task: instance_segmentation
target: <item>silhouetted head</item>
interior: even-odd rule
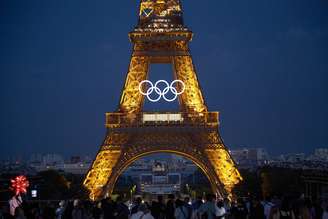
[[[63,200],[59,202],[59,206],[62,207],[66,206],[65,205],[65,201]]]
[[[184,202],[182,200],[178,199],[177,198],[175,205],[176,203],[176,208],[180,207],[184,205]]]
[[[237,200],[237,204],[241,206],[243,206],[245,203],[243,199],[242,198],[238,198]]]
[[[207,194],[206,197],[206,201],[211,202],[214,200],[215,196],[212,194]]]
[[[140,211],[144,213],[147,213],[149,211],[147,205],[145,204],[140,204],[139,208],[138,206],[138,211]]]
[[[184,200],[184,202],[188,204],[190,200],[190,197],[185,197]]]
[[[161,195],[157,196],[157,199],[159,203],[162,203],[163,201],[163,197],[164,196]]]
[[[137,205],[141,204],[142,202],[142,201],[141,197],[137,197],[135,201]]]
[[[221,201],[218,201],[217,206],[220,208],[224,207],[224,205],[223,201],[219,200]]]
[[[78,207],[80,203],[81,202],[77,199],[75,199],[73,203],[74,208],[75,207]]]
[[[174,200],[175,198],[174,194],[169,194],[168,197],[168,199]]]

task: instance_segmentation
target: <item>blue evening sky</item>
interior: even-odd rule
[[[212,0],[191,1],[183,0],[185,22],[195,33],[191,48],[198,75],[206,101],[211,111],[220,111],[221,126],[220,131],[228,148],[249,147],[263,147],[273,154],[293,152],[309,152],[318,147],[328,147],[328,0],[252,0],[248,1]],[[0,133],[1,158],[13,156],[28,156],[32,153],[49,153],[93,155],[97,152],[105,134],[104,121],[104,112],[116,110],[131,54],[131,45],[126,34],[137,24],[138,1],[126,0],[115,1],[109,0],[92,1],[88,0],[1,0],[0,5]],[[173,77],[169,66],[153,66],[151,76],[153,80],[161,78],[169,80]],[[155,106],[163,109],[172,107],[162,103]],[[154,109],[148,102],[147,107]]]

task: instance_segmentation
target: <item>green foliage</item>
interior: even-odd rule
[[[83,176],[70,174],[64,174],[63,172],[59,172],[54,170],[49,170],[38,173],[38,177],[40,178],[40,182],[38,184],[39,193],[40,197],[38,198],[45,200],[56,200],[72,198],[87,198],[87,193],[82,185]]]
[[[280,196],[288,195],[297,196],[303,192],[302,172],[299,170],[283,168],[279,168],[265,167],[260,170],[260,174],[262,193],[263,196],[271,196],[275,195]]]
[[[236,196],[241,197],[253,196],[260,197],[261,195],[261,181],[259,177],[258,178],[258,173],[259,172],[242,169],[241,168],[240,172],[243,178],[243,182],[242,180],[234,189],[233,192]]]
[[[40,198],[43,199],[49,199],[56,200],[64,198],[66,193],[68,192],[70,185],[70,183],[63,175],[58,172],[54,170],[47,170],[49,171],[44,171],[39,173],[38,175],[41,179],[41,182],[39,190]]]
[[[239,197],[254,196],[258,197],[275,196],[282,196],[286,195],[291,196],[297,196],[303,192],[302,172],[299,170],[285,168],[267,167],[262,167],[256,171],[244,170],[240,170],[242,176],[244,180],[237,185],[233,191],[235,195]]]

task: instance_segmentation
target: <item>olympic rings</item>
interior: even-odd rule
[[[163,80],[160,80],[155,83],[155,86],[151,81],[147,80],[144,80],[139,83],[139,91],[142,95],[146,96],[149,101],[154,102],[158,102],[162,97],[165,101],[170,102],[172,102],[177,99],[177,97],[183,93],[184,93],[185,89],[185,85],[183,81],[179,80],[174,80],[170,85],[167,81]],[[143,85],[148,83],[149,87],[146,91],[143,91]],[[180,84],[181,86],[181,91],[178,91],[174,85],[176,84]],[[155,98],[153,97],[152,99],[151,95],[154,91],[159,96]],[[165,84],[165,88],[162,90],[157,86],[161,84]],[[168,98],[167,95],[170,92],[174,95],[173,98]]]

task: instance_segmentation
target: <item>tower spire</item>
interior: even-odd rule
[[[182,9],[180,0],[141,0],[140,3],[139,19],[138,28],[155,28],[162,27],[167,29],[175,27],[182,27],[183,25]]]

